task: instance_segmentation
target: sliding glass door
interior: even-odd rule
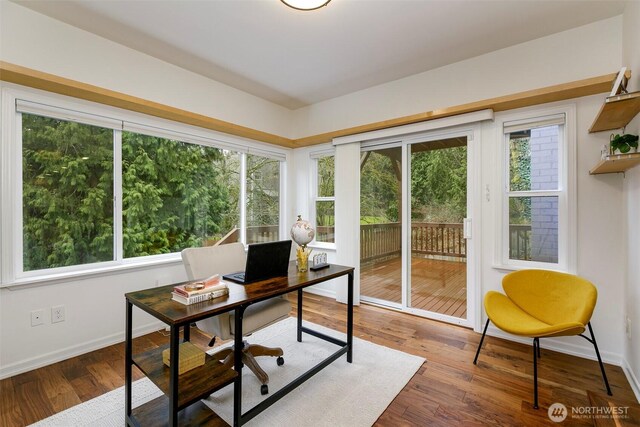
[[[469,241],[471,227],[470,214],[470,183],[478,182],[480,178],[470,173],[473,160],[471,142],[474,132],[480,132],[475,128],[410,136],[401,141],[383,143],[363,148],[361,153],[360,236],[360,276],[361,300],[427,317],[463,325],[472,325],[473,320],[470,316],[469,297],[473,292],[468,285],[470,252]]]
[[[363,151],[361,157],[360,234],[360,246],[361,296],[363,300],[400,308],[402,303],[402,266],[401,259],[402,237],[401,230],[402,182],[402,147],[398,146]]]
[[[467,301],[466,239],[464,233],[464,221],[467,216],[467,138],[463,136],[442,139],[410,145],[411,206],[410,257],[410,298],[408,306],[415,309],[466,320]]]

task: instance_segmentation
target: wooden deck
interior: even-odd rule
[[[457,261],[446,261],[412,257],[412,274],[411,307],[456,317],[466,319],[466,263]],[[397,303],[401,303],[401,257],[395,257],[387,260],[361,264],[360,283],[362,296],[375,298]]]

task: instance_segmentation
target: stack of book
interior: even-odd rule
[[[189,282],[182,285],[175,286],[172,295],[172,300],[176,301],[183,304],[188,305],[217,298],[228,294],[228,285],[220,279],[219,275],[215,275],[202,281]]]

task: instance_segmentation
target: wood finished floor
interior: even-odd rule
[[[560,402],[568,406],[591,406],[587,391],[603,394],[604,389],[597,362],[545,350],[542,339],[542,358],[539,366],[540,410],[532,409],[532,374],[531,347],[487,336],[477,367],[472,362],[480,336],[471,330],[363,304],[354,311],[355,336],[381,345],[424,357],[428,359],[376,422],[375,426],[525,426],[554,425],[547,417],[547,409],[553,402]],[[124,348],[122,343],[0,381],[0,426],[24,426],[121,386],[124,382]],[[346,327],[345,306],[327,298],[305,294],[304,319],[317,324],[344,331]],[[615,400],[637,402],[620,367],[606,365]],[[165,344],[168,340],[163,330],[135,339],[134,352],[142,351]],[[204,348],[209,339],[193,329],[191,341]],[[591,419],[566,421],[564,425],[593,425]],[[640,425],[640,420],[633,418],[620,425]],[[137,380],[142,375],[134,370],[134,376]]]
[[[466,319],[466,263],[457,261],[447,261],[412,257],[411,292],[411,307]],[[368,263],[361,265],[360,282],[362,295],[401,304],[401,257],[395,257],[390,259]]]

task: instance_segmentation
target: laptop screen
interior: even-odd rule
[[[292,242],[291,240],[285,240],[274,242],[251,244],[248,246],[248,250],[244,281],[247,283],[270,278],[288,276],[288,268]]]

